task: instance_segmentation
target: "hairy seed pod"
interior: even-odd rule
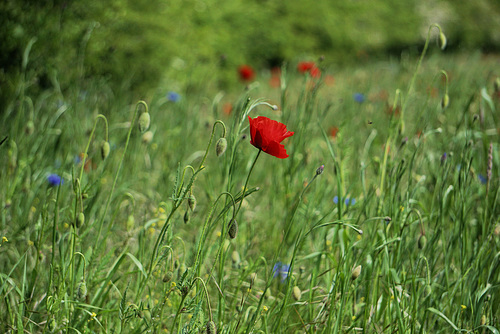
[[[219,139],[216,144],[216,153],[217,157],[221,156],[226,151],[227,147],[227,142],[226,138],[223,137]]]
[[[105,141],[103,141],[101,145],[101,156],[104,161],[108,156],[110,152],[110,146],[109,142]]]
[[[76,295],[79,300],[83,300],[86,298],[87,294],[87,290],[86,283],[83,281],[82,281],[77,285]]]
[[[196,207],[197,202],[195,197],[192,193],[188,198],[188,205],[192,212],[193,211],[194,211]]]
[[[139,129],[141,133],[143,133],[149,129],[150,123],[150,116],[148,112],[143,112],[139,118],[138,125],[139,123]]]
[[[236,238],[238,231],[238,224],[236,220],[234,219],[232,219],[229,224],[229,228],[228,233],[230,238],[232,239]]]

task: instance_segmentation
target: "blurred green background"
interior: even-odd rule
[[[353,64],[390,57],[399,58],[402,52],[416,53],[423,45],[431,22],[440,24],[448,38],[448,52],[459,52],[479,49],[485,52],[498,52],[500,48],[500,0],[457,1],[449,0],[356,0],[342,1],[320,0],[309,1],[243,0],[168,0],[49,1],[5,0],[0,3],[1,30],[0,77],[2,101],[12,95],[20,78],[31,77],[31,90],[60,86],[62,91],[71,84],[91,78],[103,80],[114,91],[129,92],[132,100],[143,96],[163,82],[185,89],[189,82],[203,84],[209,79],[214,79],[218,89],[226,89],[238,80],[235,68],[245,62],[260,71],[304,58],[315,59],[321,55],[325,56],[325,65]],[[25,73],[22,64],[24,52],[27,64]],[[31,40],[32,45],[29,55],[25,52]]]

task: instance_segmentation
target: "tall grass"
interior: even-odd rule
[[[269,86],[263,72],[254,83],[226,92],[207,91],[193,96],[183,91],[179,101],[169,101],[166,86],[133,106],[113,94],[100,82],[62,92],[55,87],[35,96],[29,94],[29,77],[22,79],[9,107],[2,115],[1,174],[0,269],[0,328],[3,332],[150,333],[237,333],[359,333],[442,333],[457,332],[498,333],[500,264],[498,121],[499,95],[493,88],[497,60],[474,55],[425,57],[425,49],[420,58],[341,69],[322,68],[321,79],[298,73],[294,64],[282,66],[280,87]],[[248,116],[263,115],[282,122],[296,135],[284,141],[289,157],[282,160],[261,152],[249,144]],[[220,137],[227,141],[227,150],[218,157],[215,149]],[[64,181],[59,184],[49,183],[48,176],[57,173]],[[234,238],[227,233],[235,220],[239,228]],[[101,153],[104,143],[109,143],[109,155]],[[231,114],[223,112],[226,103],[232,104]],[[142,118],[148,113],[150,125]]]

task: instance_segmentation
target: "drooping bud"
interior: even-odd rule
[[[187,210],[186,211],[183,218],[185,224],[187,224],[190,220],[190,212],[191,211]]]
[[[442,51],[443,50],[446,48],[447,43],[447,39],[443,32],[440,31],[439,37],[438,40],[438,45]]]
[[[241,261],[239,253],[235,250],[236,251],[233,251],[231,255],[231,259],[233,264],[233,266],[237,266]]]
[[[165,283],[167,283],[172,280],[173,276],[173,272],[172,271],[168,271],[164,276],[162,280]]]
[[[214,321],[208,321],[206,325],[206,330],[207,334],[217,334],[217,329],[215,324]]]
[[[153,137],[153,132],[151,131],[146,131],[142,136],[142,141],[144,144],[148,144],[152,141]]]
[[[139,118],[138,125],[139,123],[139,130],[143,133],[149,129],[150,123],[150,116],[148,112],[143,112]]]
[[[426,238],[425,234],[421,234],[419,238],[418,239],[418,248],[421,249],[425,248],[427,242],[427,238]]]
[[[301,298],[301,293],[302,293],[299,287],[298,286],[294,286],[292,292],[293,298],[297,301],[299,301]]]
[[[355,280],[360,276],[362,267],[363,266],[359,265],[353,269],[351,275],[351,280],[353,281]]]
[[[83,225],[85,221],[85,216],[83,212],[80,212],[77,217],[76,222],[76,227],[78,228],[82,226],[83,226]]]
[[[441,101],[441,106],[443,110],[447,108],[449,104],[449,96],[446,92]]]
[[[495,81],[494,82],[494,90],[496,93],[500,92],[500,77],[497,77]]]
[[[76,295],[79,300],[83,300],[86,298],[88,290],[87,292],[86,282],[82,281],[77,285]]]
[[[231,219],[231,220],[229,223],[229,228],[228,233],[231,239],[233,239],[237,236],[238,230],[238,224],[236,220],[235,219]]]
[[[193,211],[194,211],[196,207],[197,202],[195,197],[192,193],[188,198],[188,205],[192,212]]]
[[[29,135],[33,134],[34,130],[34,122],[31,120],[29,120],[26,124],[25,128],[25,132],[28,136]]]
[[[226,151],[227,147],[227,142],[226,138],[223,137],[219,139],[216,144],[216,153],[217,157],[221,156]]]
[[[104,161],[108,156],[110,151],[110,145],[108,141],[103,141],[101,145],[101,156]]]

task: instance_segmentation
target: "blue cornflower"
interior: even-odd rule
[[[59,175],[55,174],[51,174],[47,177],[47,181],[48,181],[50,186],[56,186],[61,185],[65,182],[64,181]]]
[[[480,174],[478,174],[478,178],[482,184],[486,184],[487,183],[487,179],[484,175]]]
[[[180,94],[179,94],[175,92],[171,91],[167,93],[167,99],[172,102],[178,102],[181,98]]]
[[[347,197],[348,198],[345,198],[344,202],[346,206],[350,205],[354,205],[356,202],[355,198],[351,198]],[[338,204],[338,200],[339,200],[338,196],[334,196],[333,201],[334,204]]]
[[[361,93],[355,93],[353,94],[353,98],[356,102],[360,103],[363,103],[365,100],[365,96]]]
[[[445,151],[441,157],[441,164],[442,164],[446,161],[447,157],[447,153]]]
[[[282,283],[286,280],[289,275],[290,266],[279,261],[279,262],[276,263],[273,268],[273,277],[275,278],[279,276]]]

